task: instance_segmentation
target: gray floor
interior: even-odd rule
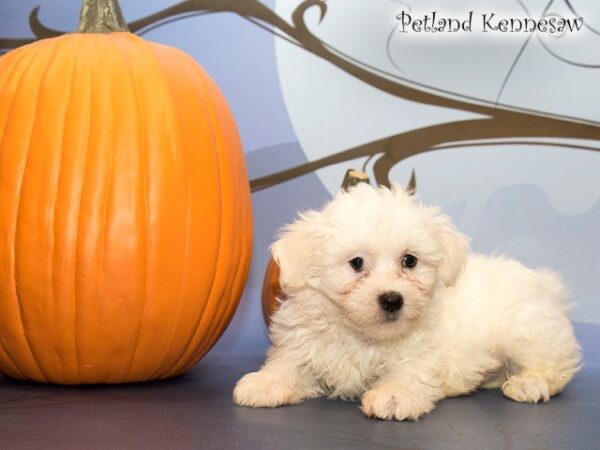
[[[427,449],[545,449],[592,450],[600,447],[600,351],[595,347],[600,341],[600,325],[578,325],[578,334],[585,350],[586,366],[563,394],[542,405],[523,405],[505,399],[499,391],[482,391],[470,396],[445,400],[428,416],[418,422],[400,423],[366,419],[356,403],[330,400],[312,400],[300,405],[269,410],[256,410],[234,406],[230,401],[232,385],[241,375],[260,366],[261,357],[235,357],[213,352],[190,373],[177,379],[149,384],[111,387],[53,387],[0,379],[0,449],[212,449],[295,448],[324,449],[329,448],[352,449],[380,448]]]

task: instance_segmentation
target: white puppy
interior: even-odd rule
[[[567,292],[558,275],[546,269],[532,270],[509,258],[469,254],[468,241],[437,208],[423,206],[399,188],[375,188],[363,183],[337,195],[322,211],[307,211],[294,223],[285,227],[271,251],[281,270],[280,282],[287,299],[273,316],[270,331],[273,345],[261,370],[242,377],[233,392],[235,404],[256,407],[274,407],[324,395],[346,399],[361,399],[364,414],[385,419],[415,419],[432,410],[439,399],[468,393],[479,387],[501,387],[505,396],[520,402],[545,401],[562,390],[579,368],[580,351],[567,315]]]

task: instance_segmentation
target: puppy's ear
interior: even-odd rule
[[[440,264],[439,271],[440,277],[445,286],[450,286],[454,285],[457,279],[462,272],[466,263],[468,254],[470,247],[468,237],[457,231],[449,217],[439,213],[436,213],[433,219],[437,238],[442,251],[442,260]]]
[[[320,215],[315,211],[310,211],[300,215],[297,221],[284,227],[281,231],[277,241],[270,246],[273,258],[280,268],[279,284],[283,292],[288,293],[301,290],[315,279],[318,272],[319,250],[321,240]]]

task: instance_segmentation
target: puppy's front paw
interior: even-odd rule
[[[233,392],[233,400],[235,404],[243,406],[258,407],[275,407],[288,404],[294,404],[300,402],[302,399],[300,395],[277,376],[258,371],[248,374],[238,381]]]
[[[520,402],[536,403],[542,401],[546,402],[550,399],[549,387],[547,381],[539,375],[532,373],[524,373],[522,374],[514,375],[510,376],[506,382],[502,386],[502,390],[505,396],[513,400]]]
[[[409,393],[403,390],[401,391],[390,388],[380,387],[382,388],[372,389],[368,391],[363,395],[361,400],[362,404],[361,408],[364,414],[370,417],[384,419],[409,420],[415,420],[419,417],[431,411],[434,407],[434,403],[428,396],[417,393]]]

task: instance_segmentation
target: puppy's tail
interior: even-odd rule
[[[536,269],[538,277],[538,288],[541,296],[552,302],[553,306],[565,313],[567,313],[577,305],[570,301],[570,290],[560,275],[556,272],[546,268]]]

